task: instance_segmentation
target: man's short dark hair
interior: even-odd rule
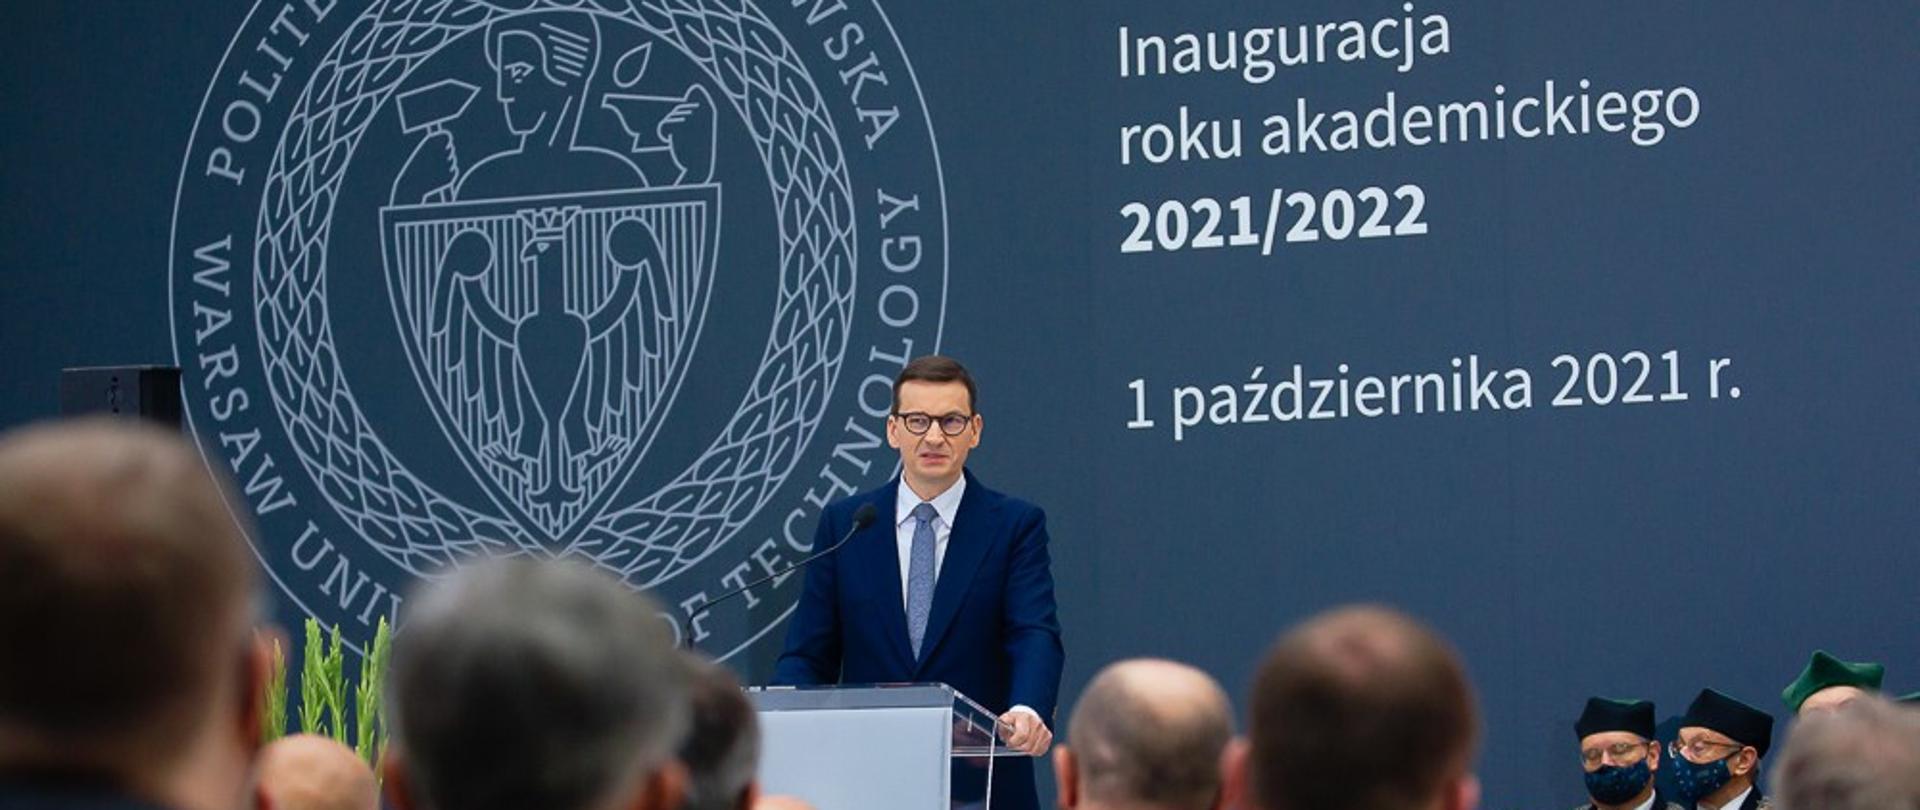
[[[735,810],[740,807],[743,794],[754,778],[760,750],[760,737],[756,715],[735,677],[722,666],[705,660],[696,660],[691,692],[692,728],[680,748],[680,759],[688,769],[690,777],[683,810]]]
[[[28,427],[0,438],[0,734],[43,750],[140,752],[159,757],[201,720],[218,684],[242,658],[252,632],[255,574],[242,527],[226,506],[224,480],[213,476],[197,451],[176,433],[129,422],[95,419]]]
[[[687,724],[687,667],[654,603],[606,574],[578,563],[515,559],[476,562],[430,585],[410,601],[405,630],[395,641],[388,686],[395,748],[415,797],[427,810],[585,810],[648,777],[671,758]]]
[[[896,378],[893,388],[893,409],[897,412],[899,408],[899,396],[902,384],[913,381],[935,383],[961,382],[967,390],[969,409],[977,412],[977,392],[975,380],[964,366],[952,358],[941,355],[929,355],[912,359],[901,371]]]
[[[1249,767],[1254,798],[1266,810],[1395,810],[1428,806],[1468,768],[1478,731],[1475,703],[1463,666],[1448,644],[1412,618],[1385,608],[1364,606],[1336,609],[1305,622],[1279,639],[1259,668],[1251,694]]]
[[[1137,659],[1108,666],[1091,681],[1072,712],[1068,736],[1082,790],[1090,801],[1113,806],[1172,808],[1210,808],[1221,791],[1220,756],[1232,737],[1231,707],[1224,693],[1212,679],[1192,667],[1169,661]]]

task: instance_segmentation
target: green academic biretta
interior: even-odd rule
[[[1878,691],[1884,676],[1884,666],[1878,663],[1841,661],[1823,650],[1814,651],[1809,663],[1796,679],[1784,688],[1782,697],[1789,709],[1796,712],[1809,697],[1824,689],[1836,686],[1851,686],[1870,691]]]

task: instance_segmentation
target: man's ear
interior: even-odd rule
[[[382,787],[387,804],[395,810],[420,810],[404,765],[404,757],[397,751],[390,748],[382,756],[379,769],[382,779]]]
[[[1209,810],[1220,810],[1243,807],[1244,792],[1236,791],[1230,783],[1229,772],[1235,765],[1236,760],[1244,759],[1247,743],[1242,737],[1231,738],[1222,750],[1217,765],[1221,785]]]
[[[1756,749],[1750,746],[1742,748],[1729,764],[1729,770],[1736,776],[1751,773],[1757,766],[1759,757]]]
[[[1657,740],[1651,743],[1651,747],[1647,758],[1650,771],[1658,771],[1660,765],[1661,749],[1662,747]]]
[[[266,710],[266,685],[270,677],[273,645],[282,637],[277,630],[256,629],[243,646],[238,666],[239,672],[240,704],[238,714],[240,738],[248,751],[257,751],[264,746],[263,720]]]
[[[1225,806],[1250,809],[1259,807],[1251,795],[1249,766],[1250,762],[1250,743],[1243,737],[1236,737],[1223,749],[1220,759],[1222,782],[1221,801]]]
[[[1450,810],[1474,810],[1478,807],[1481,797],[1481,786],[1475,774],[1467,773],[1458,778],[1446,798],[1446,807]]]
[[[751,810],[759,801],[761,793],[757,778],[749,780],[741,793],[735,810]]]
[[[677,759],[669,759],[659,767],[648,777],[634,803],[630,806],[632,810],[677,810],[685,797],[686,786],[689,778],[686,766]]]
[[[1052,764],[1058,789],[1057,806],[1063,810],[1069,810],[1079,803],[1079,792],[1077,764],[1069,746],[1063,743],[1054,746],[1052,757]]]

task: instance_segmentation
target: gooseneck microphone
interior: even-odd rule
[[[689,615],[686,621],[689,626],[687,637],[689,647],[692,639],[691,625],[694,621],[703,616],[716,605],[743,594],[769,581],[788,575],[837,550],[850,541],[855,534],[871,525],[877,519],[878,509],[873,503],[867,503],[860,506],[852,515],[852,525],[839,540],[827,548],[817,551],[786,567],[768,574],[724,593],[717,597],[703,603]]]

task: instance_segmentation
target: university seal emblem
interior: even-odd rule
[[[676,631],[722,657],[746,650],[787,615],[798,583],[789,581],[690,621],[706,599],[804,555],[822,505],[893,473],[881,436],[892,374],[910,357],[938,349],[947,268],[944,194],[933,135],[909,65],[881,8],[846,1],[758,4],[736,0],[285,0],[259,3],[242,25],[211,85],[181,171],[170,260],[176,354],[185,371],[189,416],[210,463],[230,469],[258,523],[252,540],[264,566],[293,606],[360,637],[378,616],[396,614],[409,584],[482,555],[523,554],[584,559],[657,595]]]

